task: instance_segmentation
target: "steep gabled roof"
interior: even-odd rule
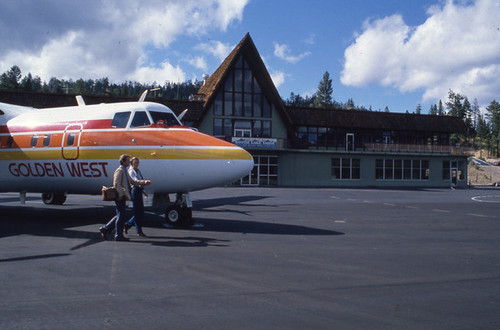
[[[262,59],[248,32],[239,43],[226,58],[217,69],[205,82],[198,92],[198,97],[202,99],[205,107],[205,111],[208,111],[207,106],[213,101],[225,80],[227,76],[231,71],[241,55],[245,55],[245,58],[262,90],[268,100],[274,104],[282,118],[286,126],[290,126],[291,122],[282,100]]]
[[[447,116],[425,115],[398,113],[377,112],[356,110],[330,109],[293,107],[288,106],[287,110],[292,120],[293,125],[302,126],[331,127],[335,128],[358,129],[392,130],[399,131],[426,131],[456,133],[465,133],[465,125],[461,119],[457,117]]]

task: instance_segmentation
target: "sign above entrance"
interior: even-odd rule
[[[231,142],[236,145],[243,148],[253,148],[272,149],[276,149],[277,147],[277,139],[273,138],[259,138],[239,137],[232,137],[232,141]]]

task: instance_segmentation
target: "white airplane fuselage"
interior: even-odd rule
[[[79,194],[100,194],[101,187],[112,185],[113,174],[118,165],[121,153],[141,158],[140,169],[145,179],[151,180],[151,185],[145,187],[148,194],[184,193],[230,183],[248,174],[254,165],[252,156],[243,149],[223,140],[204,134],[182,125],[172,111],[164,105],[148,102],[129,102],[123,103],[78,106],[61,108],[39,109],[26,108],[0,103],[0,192],[29,192]]]

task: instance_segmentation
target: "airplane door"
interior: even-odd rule
[[[79,155],[79,148],[83,125],[81,124],[69,124],[65,129],[63,134],[62,145],[62,157],[67,160],[73,160],[78,159]]]

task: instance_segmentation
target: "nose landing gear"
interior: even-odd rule
[[[179,227],[183,227],[192,226],[194,223],[192,216],[192,204],[189,193],[177,193],[177,197],[175,203],[167,207],[165,214],[165,220],[168,225]]]

